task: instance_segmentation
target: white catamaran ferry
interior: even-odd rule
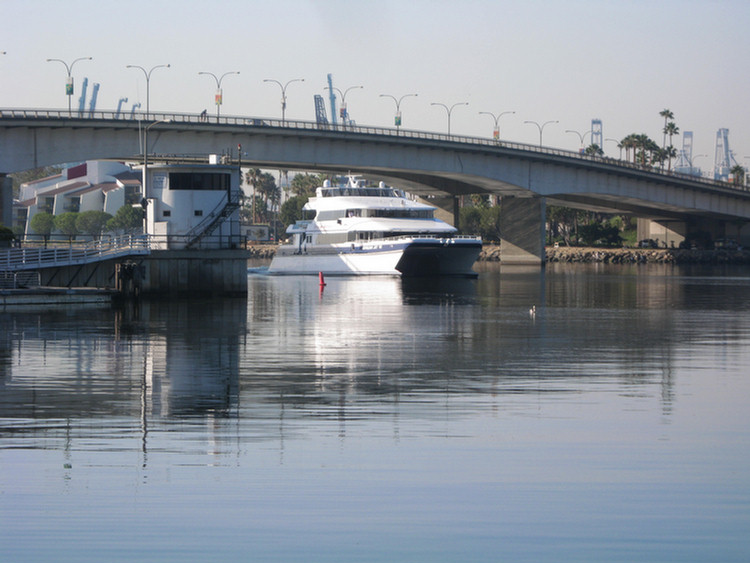
[[[418,276],[477,276],[472,267],[482,248],[481,237],[455,235],[456,228],[434,217],[435,207],[408,199],[404,193],[381,182],[378,187],[367,187],[365,180],[350,175],[347,186],[332,187],[329,180],[316,189],[316,195],[305,204],[303,211],[310,217],[290,225],[286,232],[290,237],[287,243],[279,247],[269,269],[271,274],[379,275]]]

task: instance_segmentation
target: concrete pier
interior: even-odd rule
[[[524,198],[514,197],[503,197],[501,201],[501,214],[500,218],[501,230],[502,262],[508,264],[535,265],[543,265],[545,261],[545,250],[544,246],[545,232],[545,215],[546,211],[545,200],[539,197]]]
[[[90,263],[82,265],[43,268],[39,269],[41,286],[118,289],[130,295],[207,296],[243,296],[247,294],[247,260],[250,254],[245,249],[207,249],[203,250],[172,250],[152,251],[149,255]]]

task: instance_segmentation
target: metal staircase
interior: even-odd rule
[[[208,214],[205,218],[185,235],[186,243],[185,248],[191,248],[199,244],[202,239],[210,235],[233,213],[240,207],[240,192],[238,191],[232,194],[227,194],[226,199],[223,199],[212,212]]]

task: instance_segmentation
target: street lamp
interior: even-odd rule
[[[340,109],[340,116],[342,120],[343,125],[345,126],[347,121],[347,116],[348,116],[346,103],[345,99],[346,95],[350,90],[355,89],[361,89],[364,87],[360,85],[361,86],[354,86],[347,88],[343,93],[339,88],[333,87],[332,89],[339,93],[341,97],[342,101]],[[332,87],[326,86],[325,89],[329,89]]]
[[[148,205],[148,200],[151,199],[148,189],[148,174],[147,170],[148,166],[148,131],[154,126],[161,123],[170,123],[172,119],[164,119],[153,122],[144,128],[144,161],[142,174],[143,194],[143,198],[141,203],[144,210]],[[147,228],[144,228],[144,233],[147,233]]]
[[[283,85],[279,81],[271,79],[264,79],[264,82],[276,83],[281,89],[282,97],[281,101],[282,113],[282,126],[285,122],[285,113],[287,97],[286,96],[286,90],[289,85],[293,82],[304,82],[304,79],[292,79],[287,82]]]
[[[571,133],[575,133],[579,137],[581,145],[581,149],[585,148],[584,147],[584,140],[586,136],[587,135],[591,133],[590,131],[586,131],[586,132],[582,134],[579,132],[575,130],[565,130],[565,132]]]
[[[74,81],[71,73],[74,66],[76,62],[83,60],[92,60],[92,57],[83,57],[75,59],[69,66],[65,61],[61,59],[51,58],[46,59],[47,62],[60,62],[65,66],[67,74],[66,89],[66,95],[68,96],[69,116],[73,115],[72,114],[71,107],[71,98],[74,93]]]
[[[705,157],[709,156],[704,154],[700,154],[698,155],[693,156],[688,160],[690,167],[690,173],[694,175],[694,171],[693,162],[696,160],[701,157]]]
[[[223,102],[223,94],[221,88],[221,83],[224,77],[228,75],[235,74],[240,74],[240,71],[233,71],[227,72],[218,77],[214,73],[202,71],[197,73],[200,75],[209,75],[213,77],[216,81],[217,89],[215,96],[215,102],[217,110],[217,122],[220,115],[220,107]]]
[[[491,116],[494,120],[493,139],[497,141],[499,140],[499,127],[498,123],[500,118],[501,117],[506,114],[515,114],[515,111],[505,111],[496,116],[491,112],[479,112],[479,114],[486,114]]]
[[[146,119],[149,119],[150,111],[150,78],[151,74],[155,69],[160,68],[170,68],[170,63],[165,65],[156,65],[146,72],[146,69],[140,66],[136,65],[127,65],[126,68],[133,68],[140,69],[144,73],[146,80],[147,91],[146,96]]]
[[[448,132],[448,136],[452,135],[451,134],[451,114],[454,108],[458,106],[464,105],[468,105],[468,102],[464,102],[460,103],[456,103],[449,107],[447,105],[440,103],[431,103],[431,105],[436,106],[441,106],[446,110],[447,114]]]
[[[401,125],[402,121],[401,117],[400,106],[402,100],[407,97],[415,97],[419,94],[406,94],[397,99],[394,96],[386,94],[382,94],[378,97],[387,97],[393,99],[396,105],[396,114],[394,118],[394,123],[397,129],[397,133],[398,135],[398,130]]]
[[[624,147],[622,146],[621,142],[615,139],[611,138],[605,138],[604,141],[611,141],[616,143],[620,151],[619,159],[621,160],[622,158],[622,151]]]
[[[523,122],[526,123],[533,124],[538,127],[540,140],[539,145],[541,148],[542,144],[542,135],[544,127],[549,124],[555,123],[559,123],[560,122],[555,120],[553,121],[548,121],[544,123],[541,125],[535,121],[527,120]]]

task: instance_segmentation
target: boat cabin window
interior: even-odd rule
[[[319,221],[336,220],[345,217],[367,217],[390,218],[421,219],[432,219],[434,215],[434,210],[430,209],[368,209],[354,208],[343,210],[332,210],[318,211],[315,218]]]
[[[319,188],[321,197],[344,197],[348,196],[387,197],[391,198],[398,197],[403,197],[399,191],[392,188],[381,188],[347,187],[327,188]]]

